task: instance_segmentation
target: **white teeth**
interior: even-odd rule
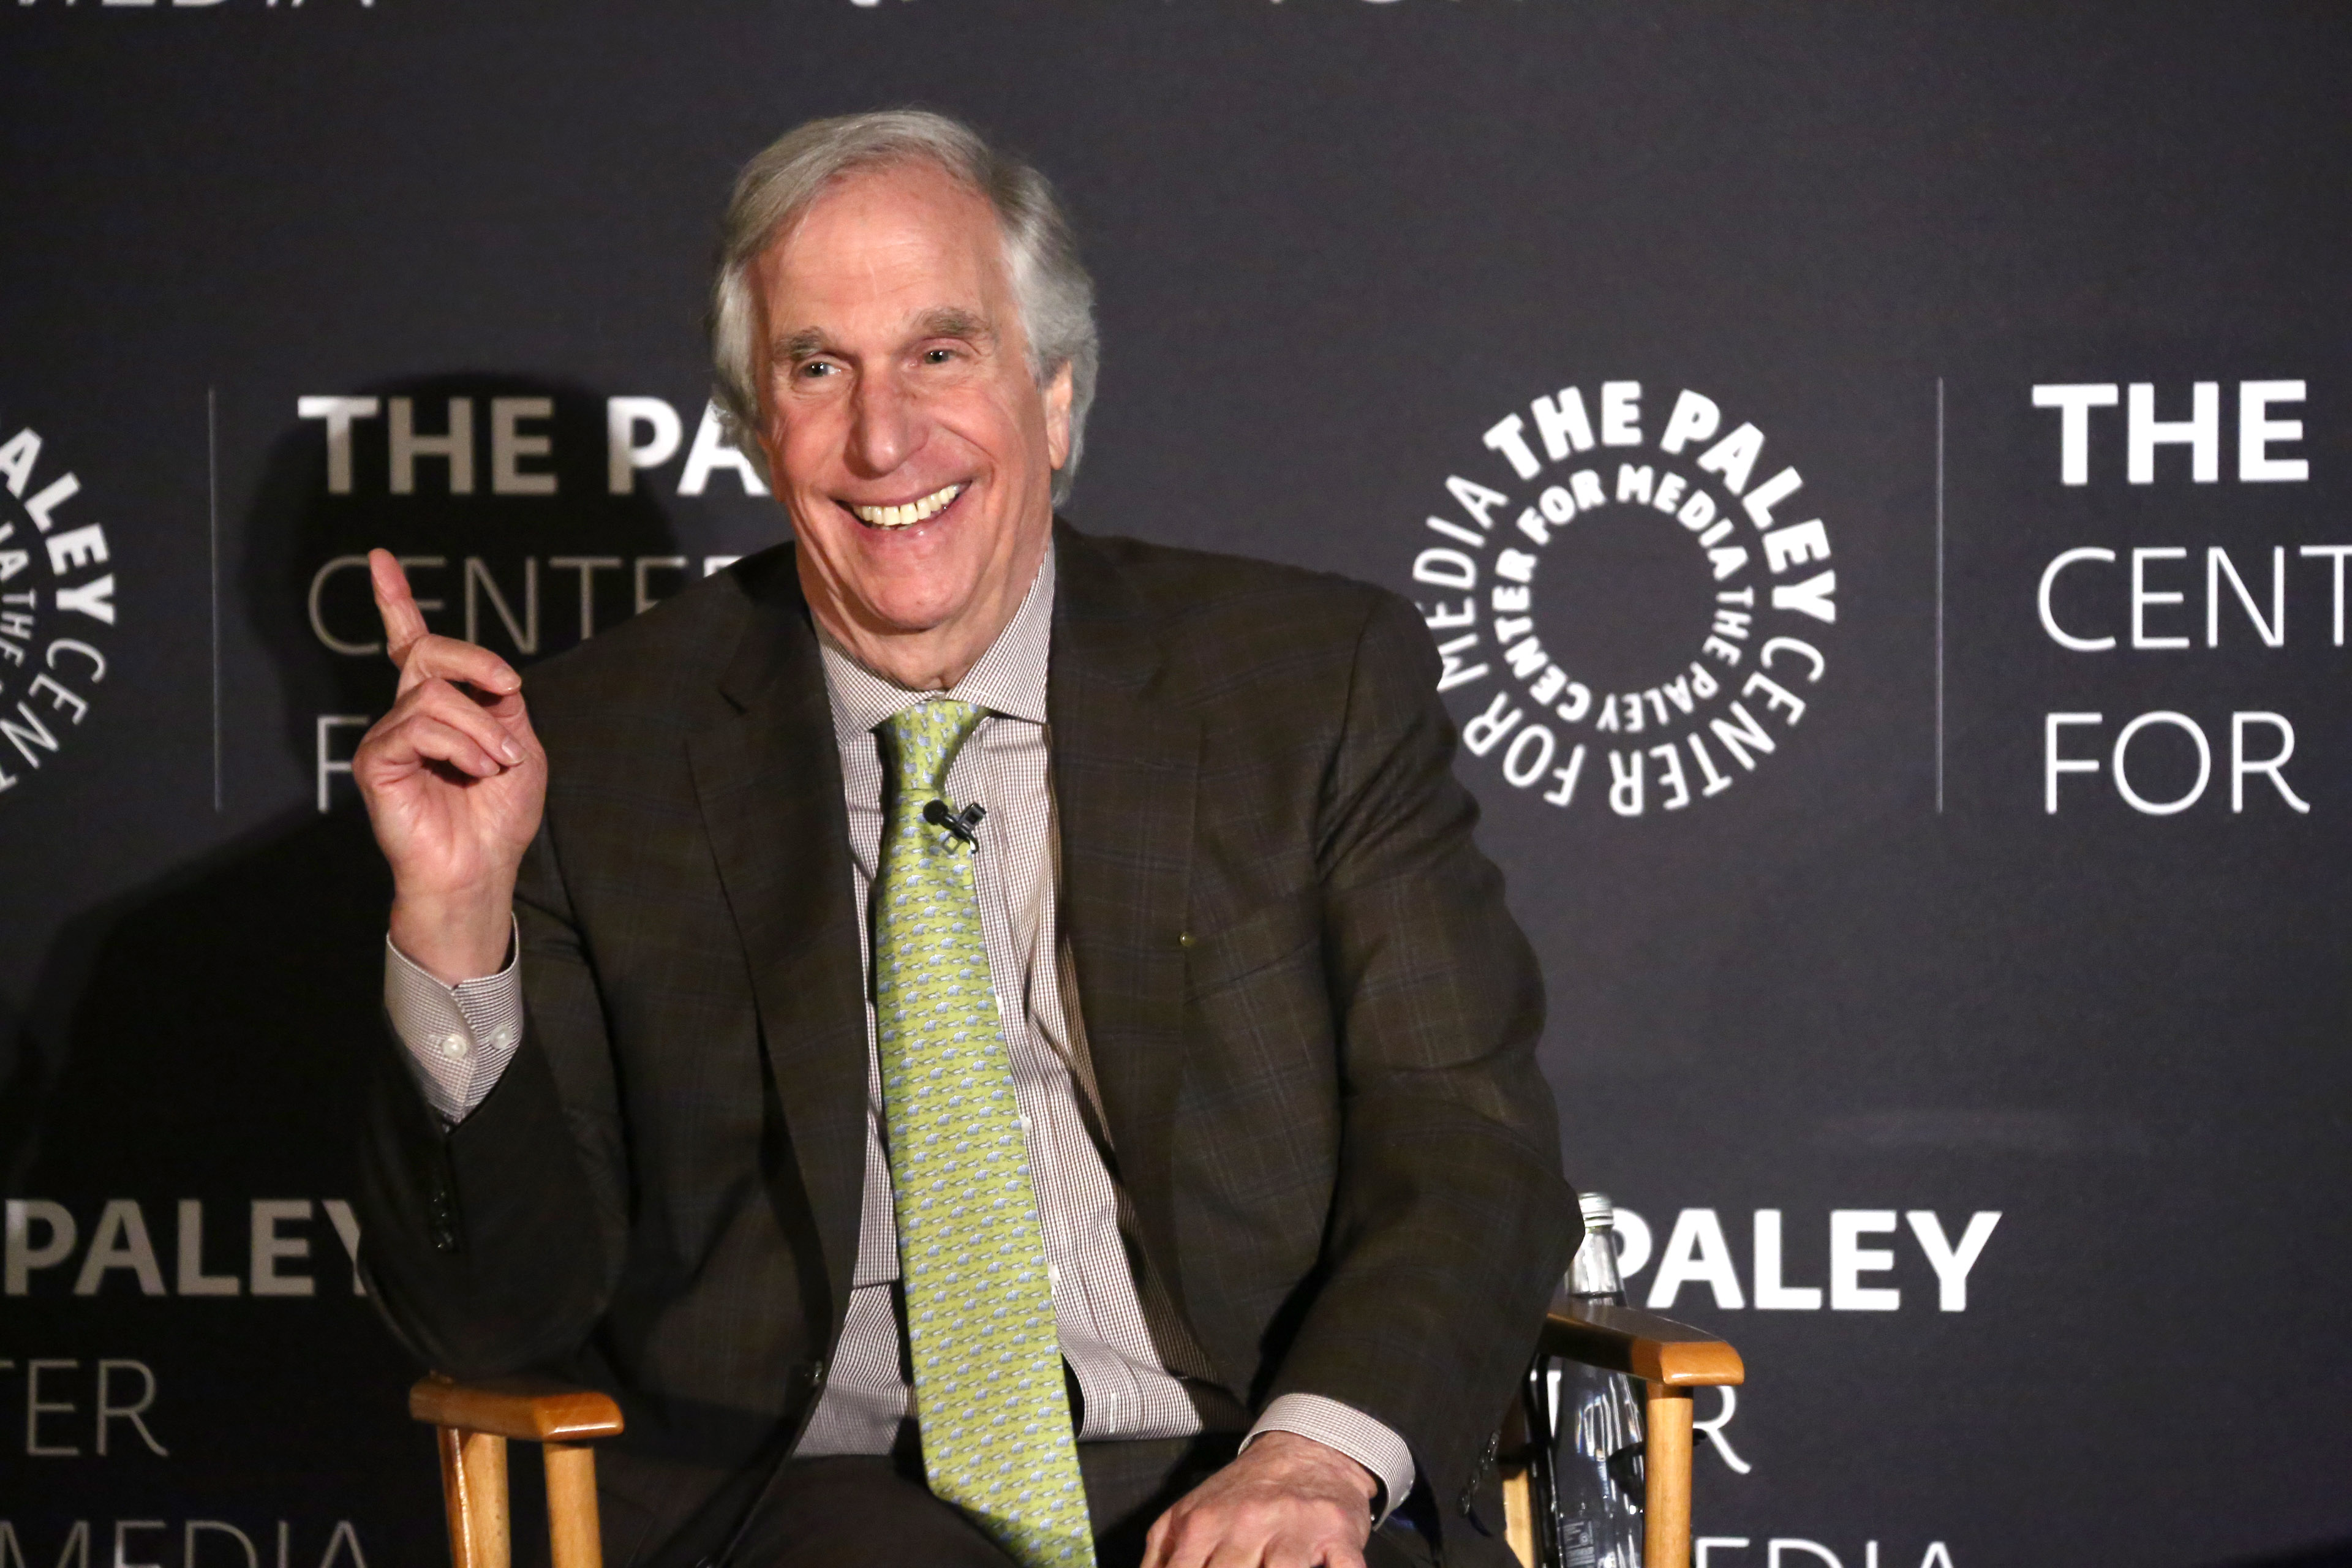
[[[960,484],[946,487],[914,502],[895,506],[862,506],[852,508],[853,514],[867,524],[886,528],[902,528],[936,515],[957,498],[963,487]]]

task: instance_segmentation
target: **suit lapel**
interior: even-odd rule
[[[866,1066],[864,994],[839,761],[819,651],[786,550],[776,552],[767,571],[751,576],[751,617],[719,686],[737,712],[689,739],[688,751],[697,794],[751,973],[764,1048],[803,1184],[814,1215],[837,1323],[845,1306],[855,1269],[865,1157]]]
[[[1181,1307],[1171,1176],[1172,1110],[1181,1078],[1184,961],[1179,940],[1185,927],[1201,734],[1197,720],[1162,697],[1159,685],[1162,657],[1155,630],[1108,555],[1066,526],[1056,524],[1057,587],[1048,701],[1063,877],[1062,918],[1073,952],[1086,1032],[1119,1179],[1134,1203],[1146,1256]]]

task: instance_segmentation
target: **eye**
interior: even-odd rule
[[[922,360],[924,363],[936,365],[950,363],[956,356],[955,351],[950,348],[935,347],[923,351]]]
[[[838,367],[828,362],[820,360],[804,363],[799,369],[799,374],[804,379],[814,379],[835,374]]]

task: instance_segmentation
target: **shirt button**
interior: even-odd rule
[[[1049,1264],[1048,1270],[1049,1284],[1056,1286],[1060,1283],[1061,1275],[1058,1266]]]
[[[515,1037],[514,1029],[509,1026],[502,1026],[493,1033],[490,1038],[491,1043],[496,1048],[504,1049],[512,1044]]]
[[[1020,1113],[1018,1120],[1021,1127],[1025,1133],[1032,1130],[1032,1118],[1026,1113]]]
[[[443,1055],[451,1059],[461,1059],[467,1055],[469,1048],[467,1041],[462,1034],[453,1032],[444,1036],[439,1042],[439,1047]]]

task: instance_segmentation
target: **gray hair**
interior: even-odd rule
[[[1051,497],[1057,507],[1066,500],[1079,464],[1085,422],[1095,391],[1099,353],[1091,280],[1079,260],[1070,226],[1046,178],[1032,165],[991,148],[971,127],[944,115],[918,110],[892,110],[811,121],[794,128],[749,162],[738,178],[724,218],[720,256],[712,290],[709,323],[719,405],[733,444],[764,472],[764,461],[754,435],[760,426],[758,310],[751,273],[760,256],[835,183],[856,170],[908,161],[930,162],[985,198],[994,212],[1026,341],[1030,373],[1042,388],[1066,364],[1073,378],[1068,456],[1054,479]]]

